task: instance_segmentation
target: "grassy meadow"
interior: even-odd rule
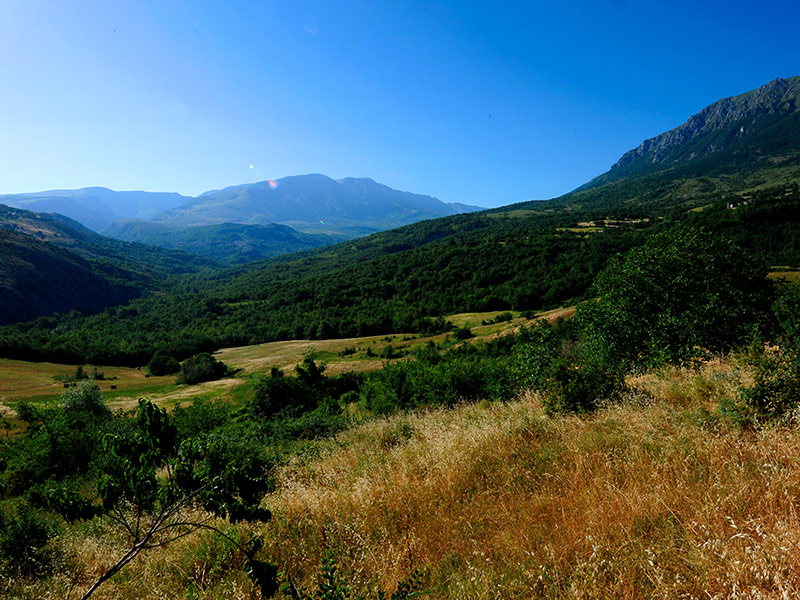
[[[670,367],[628,378],[628,391],[621,401],[603,406],[592,417],[547,416],[536,393],[505,403],[482,403],[404,414],[368,421],[310,447],[278,470],[275,490],[264,502],[273,512],[273,522],[262,526],[218,524],[234,538],[256,530],[265,536],[264,554],[302,589],[316,589],[323,559],[335,561],[338,579],[350,588],[352,598],[390,592],[413,572],[419,573],[427,599],[554,598],[788,598],[800,587],[800,533],[796,526],[800,493],[800,436],[792,425],[745,431],[719,415],[719,403],[753,381],[750,369],[740,358],[728,357],[685,368]],[[199,534],[145,555],[96,592],[94,598],[213,598],[250,599],[261,598],[229,543],[210,534]],[[101,518],[75,526],[56,548],[63,564],[48,578],[10,589],[18,598],[64,598],[69,587],[82,590],[125,549]]]
[[[432,336],[422,336],[414,334],[323,340],[293,340],[267,343],[258,345],[221,349],[213,355],[235,370],[233,377],[192,385],[178,384],[174,375],[156,377],[146,375],[146,368],[110,367],[98,365],[84,365],[84,371],[91,375],[95,367],[105,378],[95,380],[111,410],[125,410],[135,407],[139,398],[146,397],[164,408],[170,409],[196,398],[221,399],[242,404],[248,399],[259,376],[268,374],[272,368],[278,368],[290,374],[308,352],[314,352],[317,359],[326,363],[326,374],[373,371],[381,368],[387,359],[382,355],[390,344],[399,358],[432,341],[440,345],[452,344],[446,333]],[[16,406],[20,401],[39,402],[56,401],[72,380],[77,365],[0,359],[0,417],[13,420]],[[513,312],[511,321],[483,325],[480,323],[491,321],[504,311],[458,314],[447,317],[456,327],[469,327],[476,336],[465,343],[474,343],[513,331],[540,318],[551,320],[571,315],[575,308],[567,307],[539,313],[532,319],[522,317],[519,312]]]

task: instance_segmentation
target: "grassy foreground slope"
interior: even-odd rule
[[[318,548],[331,547],[340,559],[343,576],[364,590],[373,578],[389,585],[409,575],[410,568],[422,568],[432,598],[563,598],[732,597],[780,597],[800,586],[796,501],[799,471],[797,431],[779,428],[747,434],[712,416],[716,403],[748,379],[748,373],[736,360],[713,360],[696,369],[670,369],[636,378],[627,401],[600,410],[593,419],[545,417],[536,395],[508,404],[464,406],[456,410],[395,417],[343,433],[317,460],[296,462],[283,471],[273,503],[277,516],[270,539],[276,556],[291,556],[287,569],[299,578],[308,580],[320,559]]]
[[[601,408],[592,418],[546,416],[536,394],[508,403],[476,404],[395,416],[350,429],[297,458],[277,472],[275,492],[266,500],[274,520],[265,526],[222,526],[242,540],[249,529],[264,533],[267,553],[302,588],[314,588],[324,555],[335,559],[339,581],[346,582],[354,594],[391,589],[417,568],[430,598],[458,599],[521,598],[788,597],[800,586],[800,534],[796,526],[800,444],[795,428],[779,427],[747,432],[716,416],[716,404],[752,379],[747,365],[735,358],[708,360],[696,368],[669,368],[627,380],[632,389],[623,402]],[[98,591],[95,598],[201,598],[252,599],[260,597],[229,544],[208,534],[179,540],[162,551],[145,556]],[[65,563],[48,578],[5,590],[14,598],[60,597],[74,582],[82,590],[122,548],[118,539],[96,521],[76,526],[66,540]]]

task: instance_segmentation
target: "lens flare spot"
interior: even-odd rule
[[[254,165],[253,164],[249,164],[249,169],[252,170],[254,169]]]
[[[324,220],[320,220],[320,223],[324,225],[325,224]]]
[[[277,188],[278,185],[276,181],[272,180],[268,180],[268,185],[273,189]]]

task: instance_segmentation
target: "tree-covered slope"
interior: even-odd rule
[[[117,221],[103,231],[104,235],[124,241],[138,242],[161,247],[180,250],[228,264],[237,264],[260,260],[274,256],[307,250],[333,244],[346,238],[342,236],[303,233],[284,225],[275,224],[261,225],[247,225],[231,223],[180,228],[148,221],[132,220],[128,221]]]
[[[113,282],[95,269],[91,262],[69,251],[27,235],[0,228],[0,324],[31,320],[37,316],[73,310],[89,313],[99,312],[108,306],[122,303],[130,300],[140,294],[134,286]]]
[[[0,287],[2,291],[0,302],[0,323],[12,323],[54,313],[75,310],[86,313],[97,312],[107,307],[125,302],[149,290],[162,290],[178,276],[214,267],[216,263],[206,259],[179,252],[110,239],[95,233],[67,217],[12,208],[0,204],[0,251],[4,258],[0,265]]]

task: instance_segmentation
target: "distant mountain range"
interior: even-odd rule
[[[134,191],[116,191],[101,187],[89,187],[73,190],[57,190],[29,193],[0,195],[0,204],[42,213],[57,213],[71,218],[91,229],[98,232],[107,227],[116,219],[150,219],[167,210],[188,201],[189,197],[174,193]]]
[[[475,211],[482,208],[458,203],[445,203],[433,197],[395,190],[370,179],[346,178],[338,181],[323,175],[311,174],[235,186],[204,193],[195,198],[173,193],[130,191],[119,192],[99,187],[20,194],[0,195],[0,204],[40,212],[55,212],[75,219],[91,229],[101,232],[106,229],[113,234],[125,229],[117,227],[108,229],[115,220],[149,220],[174,227],[200,226],[227,223],[262,225],[277,223],[310,233],[334,233],[354,237],[427,219]]]
[[[322,232],[331,231],[359,235],[392,228],[427,219],[480,210],[480,207],[457,204],[448,204],[430,196],[398,191],[367,178],[346,178],[338,181],[317,173],[231,187],[222,190],[205,193],[153,218],[154,221],[175,226],[192,226],[222,223],[262,224],[275,223],[285,224],[305,232]]]

